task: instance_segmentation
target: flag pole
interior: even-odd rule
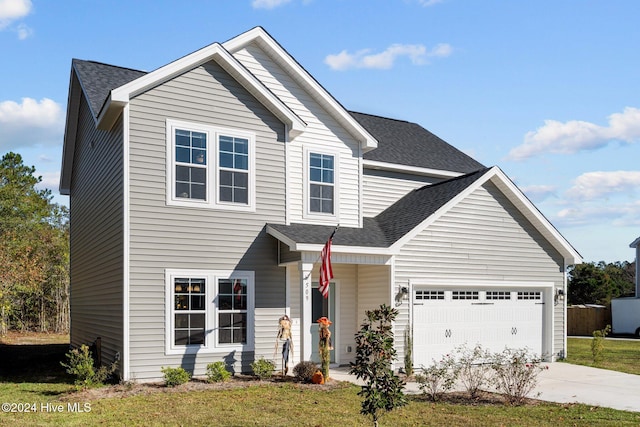
[[[331,234],[327,240],[328,241],[332,239],[338,230],[339,229],[339,225],[338,223]],[[316,260],[312,265],[315,267],[316,264],[318,263],[322,256],[322,251],[318,256]],[[304,277],[305,280],[309,279],[312,273],[311,270],[305,278]]]

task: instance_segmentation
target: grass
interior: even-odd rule
[[[275,383],[251,381],[234,387],[193,391],[186,385],[170,389],[162,387],[149,388],[150,392],[130,396],[126,393],[105,393],[108,388],[77,393],[70,379],[59,364],[67,350],[67,344],[18,345],[5,343],[0,346],[0,402],[35,404],[36,413],[0,413],[0,425],[188,425],[331,426],[370,426],[372,421],[360,414],[359,387],[343,382],[332,387],[302,385],[292,382]],[[420,396],[409,396],[409,405],[382,416],[380,426],[491,426],[498,425],[521,426],[611,426],[640,425],[640,414],[584,405],[535,402],[522,406],[509,406],[489,398],[473,401],[467,400],[433,403]],[[76,404],[85,412],[70,412],[68,404]],[[62,412],[50,412],[61,405]],[[120,386],[120,390],[126,391],[128,387]]]
[[[601,360],[597,363],[593,361],[593,356],[591,350],[591,343],[592,339],[578,338],[568,338],[568,345],[566,362],[616,371],[633,374],[640,375],[640,340],[619,340],[605,339],[605,345]]]

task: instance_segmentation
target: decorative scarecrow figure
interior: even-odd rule
[[[333,323],[326,317],[322,317],[317,320],[319,327],[319,351],[321,362],[322,373],[325,381],[329,379],[330,352],[333,348],[331,341],[331,333],[328,327]]]
[[[293,347],[291,329],[291,321],[288,315],[284,314],[279,320],[279,326],[276,343],[276,352],[279,343],[279,339],[283,341],[282,350],[282,365],[283,373],[285,376],[288,372],[289,366],[289,356],[293,357]]]

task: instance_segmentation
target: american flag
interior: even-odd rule
[[[331,248],[332,240],[335,234],[335,229],[322,249],[321,256],[320,276],[319,285],[319,290],[325,298],[328,298],[330,280],[334,277],[331,264]]]

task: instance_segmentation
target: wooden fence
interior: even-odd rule
[[[576,305],[567,307],[567,335],[572,336],[592,336],[593,331],[602,329],[611,324],[611,312],[610,307],[600,306],[592,306]]]

